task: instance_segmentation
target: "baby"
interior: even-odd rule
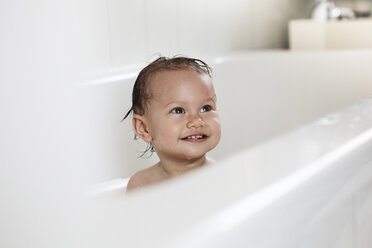
[[[213,149],[219,143],[221,132],[219,117],[216,105],[216,97],[211,78],[211,69],[207,64],[198,59],[183,57],[176,57],[170,58],[160,57],[142,70],[139,74],[135,82],[132,94],[132,107],[125,116],[124,120],[133,111],[132,121],[135,134],[149,145],[147,150],[156,151],[160,161],[151,167],[135,173],[130,179],[127,186],[127,191],[139,187],[152,184],[181,175],[191,170],[210,164],[212,160],[206,156],[207,152]]]

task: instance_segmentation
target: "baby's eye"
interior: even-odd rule
[[[212,110],[212,107],[210,105],[206,105],[201,108],[201,112],[207,112]]]
[[[180,107],[175,107],[177,108],[173,108],[171,111],[171,113],[180,114],[186,113],[185,112],[185,110],[184,109]]]

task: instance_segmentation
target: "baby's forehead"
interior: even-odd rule
[[[162,95],[167,93],[170,94],[173,92],[177,92],[182,93],[183,89],[185,92],[189,88],[193,88],[196,90],[210,91],[211,89],[214,93],[214,90],[211,79],[207,74],[198,72],[193,70],[179,70],[177,71],[167,71],[161,72],[154,76],[149,85],[149,90],[150,94],[158,94]]]
[[[204,79],[202,80],[207,80],[211,81],[211,79],[209,75],[202,71],[198,71],[194,69],[188,68],[183,68],[185,69],[169,70],[163,70],[156,72],[152,75],[149,78],[147,86],[148,89],[167,84],[172,85],[170,84],[175,84],[181,81],[191,81],[196,82],[195,77],[195,75],[198,79],[199,77]]]
[[[152,76],[150,77],[150,81],[153,81],[159,78],[169,78],[167,77],[182,78],[184,75],[199,74],[203,75],[202,74],[204,73],[191,68],[183,68],[181,69],[164,69],[154,72]]]
[[[182,71],[179,70],[175,71],[163,71],[159,73],[149,82],[149,86],[147,91],[149,101],[156,100],[166,101],[171,100],[181,100],[186,97],[185,95],[194,95],[195,99],[204,98],[202,99],[211,98],[209,97],[215,98],[215,93],[212,81],[209,75],[192,70],[184,70]]]

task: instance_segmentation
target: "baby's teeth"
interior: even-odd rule
[[[195,139],[199,139],[203,137],[201,136],[191,136],[188,138]]]

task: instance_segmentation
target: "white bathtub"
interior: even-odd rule
[[[137,68],[111,73],[81,86],[84,101],[91,110],[86,112],[86,119],[95,123],[90,130],[96,139],[90,140],[89,148],[94,152],[89,159],[90,166],[96,170],[91,175],[91,182],[102,182],[90,188],[95,204],[85,221],[90,228],[91,238],[87,243],[95,248],[108,243],[112,247],[174,247],[370,247],[372,243],[370,235],[372,228],[372,165],[372,100],[367,98],[372,96],[372,51],[353,52],[319,52],[315,53],[273,52],[260,52],[229,55],[207,60],[214,70],[214,78],[222,124],[222,141],[210,155],[220,161],[216,166],[201,169],[177,179],[129,194],[124,197],[125,179],[135,171],[155,162],[157,157],[146,160],[136,158],[138,147],[133,146],[130,122],[120,123],[121,116],[129,106],[129,96]]]
[[[209,154],[214,158],[221,159],[276,136],[324,115],[332,111],[339,110],[358,100],[371,96],[372,86],[371,82],[372,74],[369,69],[372,62],[372,51],[350,52],[296,52],[272,51],[267,52],[239,53],[207,60],[214,70],[214,79],[222,125],[222,140],[215,150]],[[138,72],[144,65],[135,65],[121,70],[107,72],[86,83],[80,85],[79,90],[82,94],[80,102],[84,103],[80,120],[87,122],[83,124],[91,142],[85,142],[84,146],[88,146],[87,150],[96,151],[92,155],[91,162],[92,181],[96,183],[120,177],[128,177],[136,171],[157,162],[156,155],[149,159],[137,159],[146,146],[133,139],[133,133],[130,119],[120,122],[126,111],[130,106],[130,95],[135,78]]]

